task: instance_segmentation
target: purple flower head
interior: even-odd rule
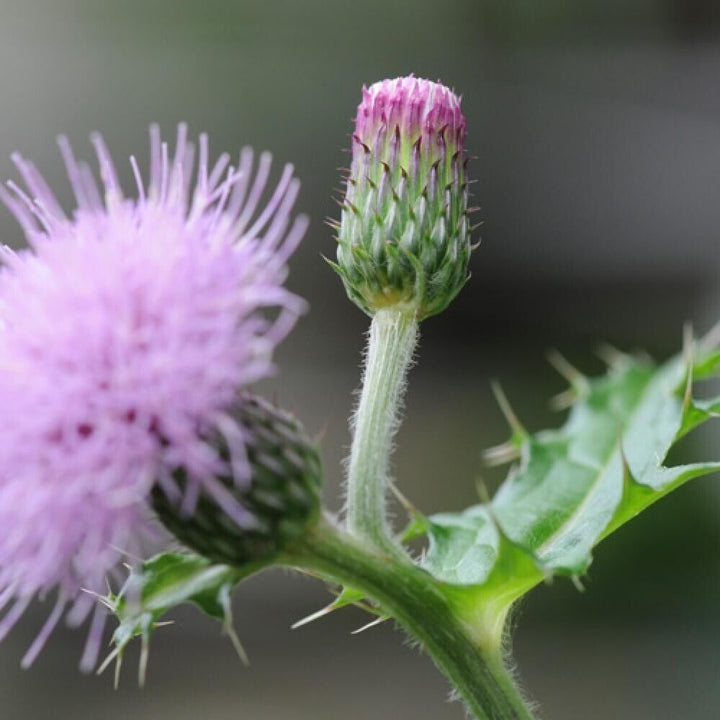
[[[242,429],[229,413],[240,389],[273,373],[272,353],[303,310],[304,302],[284,288],[287,261],[305,232],[305,217],[291,218],[299,184],[288,165],[263,208],[271,156],[262,154],[253,176],[253,152],[243,149],[236,168],[224,154],[210,167],[207,136],[199,136],[197,171],[193,171],[195,149],[181,124],[173,155],[152,126],[149,181],[145,182],[133,157],[131,163],[137,186],[137,199],[125,198],[103,139],[93,136],[103,184],[99,188],[88,166],[76,161],[66,139],[60,145],[78,206],[69,218],[35,167],[20,156],[13,157],[27,190],[10,183],[0,196],[24,229],[30,248],[16,253],[4,247],[0,272],[0,527],[0,607],[9,608],[0,622],[0,640],[10,629],[34,596],[57,590],[57,605],[22,663],[29,666],[66,608],[70,624],[82,623],[97,603],[83,588],[102,593],[106,574],[148,526],[147,497],[155,483],[189,515],[202,491],[210,495],[241,526],[252,527],[254,519],[214,477],[231,472],[239,484],[249,480]],[[97,609],[82,664],[87,670],[95,664],[102,620]],[[224,461],[207,440],[211,433],[222,435],[230,457]],[[180,467],[186,479],[182,493],[172,477]]]

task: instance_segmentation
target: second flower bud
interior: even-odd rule
[[[152,494],[152,506],[165,527],[187,547],[213,561],[238,567],[257,561],[271,561],[302,536],[318,519],[320,512],[321,464],[316,444],[308,437],[299,421],[292,416],[258,397],[247,394],[240,397],[233,414],[241,433],[246,454],[247,470],[242,478],[228,476],[215,478],[223,485],[233,503],[237,503],[248,514],[245,521],[222,506],[217,497],[202,492],[191,512],[184,512],[180,504],[170,500],[165,492],[156,486]],[[221,455],[231,465],[227,443],[218,433],[215,444]],[[184,471],[178,470],[175,475],[180,488],[188,491]]]

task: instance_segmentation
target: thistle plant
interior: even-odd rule
[[[613,351],[605,375],[587,378],[558,355],[553,361],[570,385],[561,398],[570,413],[561,428],[533,433],[521,425],[500,390],[497,395],[510,427],[509,441],[485,454],[490,464],[510,464],[510,471],[495,496],[459,513],[424,514],[411,503],[411,483],[390,478],[390,457],[421,321],[445,310],[466,282],[472,248],[464,117],[459,97],[443,85],[412,77],[383,81],[363,90],[352,137],[352,158],[336,230],[338,258],[332,263],[352,301],[371,317],[360,394],[352,419],[345,506],[339,515],[322,506],[319,446],[296,417],[253,393],[251,385],[274,372],[272,354],[306,306],[284,287],[287,262],[305,230],[305,219],[291,215],[298,188],[289,165],[261,209],[271,159],[262,154],[254,177],[251,151],[244,149],[235,167],[224,154],[211,168],[207,137],[200,136],[196,171],[195,149],[180,125],[173,155],[154,127],[151,132],[151,167],[147,182],[133,159],[137,198],[125,197],[103,140],[94,138],[103,187],[60,141],[78,208],[68,217],[35,167],[21,157],[14,158],[26,189],[10,182],[0,195],[25,232],[30,247],[17,253],[5,248],[0,276],[0,514],[4,529],[0,543],[0,638],[9,631],[35,596],[53,594],[57,604],[22,662],[29,666],[64,613],[75,626],[94,614],[81,668],[95,669],[105,617],[114,616],[113,649],[98,670],[117,660],[135,637],[142,643],[139,677],[144,681],[149,640],[170,609],[190,602],[218,621],[244,657],[232,624],[231,593],[246,577],[275,565],[317,576],[332,587],[336,600],[298,625],[354,603],[380,620],[391,617],[436,665],[476,720],[530,720],[538,715],[511,670],[509,615],[517,601],[554,574],[578,580],[587,572],[595,545],[686,481],[720,470],[718,461],[672,466],[665,459],[681,437],[720,413],[720,400],[699,398],[694,383],[720,374],[717,333],[696,340],[687,330],[681,352],[663,363]],[[392,491],[401,498],[409,518],[402,528],[391,523],[386,507]],[[117,564],[131,550],[144,556],[123,576]],[[412,552],[416,539],[425,538],[425,552]]]

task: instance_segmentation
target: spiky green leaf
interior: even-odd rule
[[[692,362],[690,349],[659,367],[648,359],[617,355],[608,372],[598,379],[574,378],[576,388],[581,390],[563,427],[532,435],[513,426],[513,441],[493,456],[508,458],[519,454],[519,460],[490,503],[468,509],[464,513],[435,515],[426,520],[429,548],[423,565],[449,587],[466,588],[465,601],[469,607],[493,604],[496,611],[491,624],[504,615],[511,603],[548,575],[560,574],[578,577],[588,569],[595,545],[637,514],[690,479],[718,471],[720,462],[704,462],[670,467],[664,463],[669,452],[682,436],[720,412],[720,401],[692,399],[692,379],[717,373],[719,359],[717,351],[697,346],[697,359]]]
[[[198,555],[187,553],[168,552],[157,555],[133,569],[124,585],[118,594],[110,594],[101,600],[119,622],[112,639],[114,649],[100,668],[101,672],[113,658],[117,660],[117,673],[124,652],[130,641],[137,637],[141,638],[143,649],[140,666],[139,678],[141,685],[144,680],[147,653],[150,637],[162,617],[171,610],[185,603],[192,603],[210,617],[220,621],[224,631],[231,639],[242,660],[246,658],[233,629],[230,601],[230,593],[233,587],[244,578],[260,569],[259,564],[240,569],[214,563]]]

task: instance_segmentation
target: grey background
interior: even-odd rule
[[[129,182],[128,154],[146,157],[147,125],[157,120],[170,135],[179,119],[209,133],[216,152],[246,145],[272,150],[278,163],[293,161],[303,182],[299,206],[313,218],[310,231],[293,262],[291,284],[313,307],[280,354],[281,375],[265,387],[299,412],[310,429],[322,431],[329,505],[339,508],[340,462],[348,443],[347,424],[367,319],[351,305],[319,254],[333,255],[333,238],[321,220],[335,213],[333,194],[362,84],[411,72],[443,81],[464,94],[476,203],[481,206],[483,245],[473,259],[473,279],[445,315],[425,322],[418,366],[414,368],[395,466],[402,490],[426,511],[461,508],[475,500],[474,481],[480,474],[492,485],[502,476],[482,469],[480,450],[504,439],[506,431],[489,391],[489,378],[499,378],[525,424],[534,429],[560,422],[544,401],[563,386],[543,358],[547,349],[556,346],[584,370],[602,369],[592,350],[600,340],[662,356],[677,350],[684,320],[703,330],[719,319],[720,133],[718,3],[711,0],[444,1],[414,0],[116,0],[0,0],[0,177],[15,176],[8,154],[17,149],[33,158],[69,203],[69,194],[53,138],[63,131],[86,157],[89,131],[101,130]],[[135,687],[132,652],[119,692],[113,691],[111,677],[82,677],[76,669],[83,637],[60,629],[30,672],[20,671],[19,660],[48,609],[38,603],[0,648],[0,717],[4,720],[191,719],[326,720],[461,719],[461,706],[446,703],[447,686],[431,665],[386,625],[358,636],[348,634],[365,619],[352,608],[299,631],[288,625],[328,601],[327,592],[316,582],[277,572],[255,578],[237,591],[235,614],[253,665],[243,669],[214,625],[189,609],[176,614],[177,624],[155,635],[146,690]],[[561,579],[532,593],[519,610],[516,652],[520,673],[547,720],[715,718],[720,710],[720,487],[716,478],[691,484],[617,534],[598,550],[583,595]],[[716,434],[707,430],[683,451],[718,458]],[[13,245],[22,240],[8,213],[0,212],[0,237]]]

